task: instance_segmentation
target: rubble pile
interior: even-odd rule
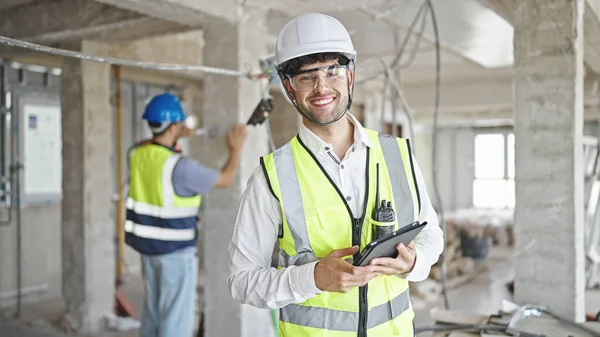
[[[448,290],[455,288],[470,281],[487,268],[486,260],[492,246],[499,246],[510,247],[514,244],[513,229],[513,210],[466,209],[446,214],[446,240],[447,286]],[[432,267],[428,280],[411,285],[411,296],[414,302],[433,302],[439,300],[441,294],[442,268],[441,259]]]

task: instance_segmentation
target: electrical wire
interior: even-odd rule
[[[431,0],[425,0],[429,8],[429,13],[431,17],[434,34],[435,56],[436,60],[435,73],[435,103],[433,123],[432,166],[433,183],[436,200],[438,207],[438,212],[440,224],[443,233],[444,247],[441,256],[441,270],[442,292],[445,308],[450,309],[447,293],[447,272],[446,249],[446,240],[447,228],[444,215],[443,203],[439,192],[438,171],[437,169],[439,164],[437,153],[438,149],[438,137],[439,127],[438,123],[440,104],[441,70],[441,58],[439,33],[435,11]]]
[[[410,137],[414,138],[415,133],[414,130],[413,118],[412,117],[413,111],[409,106],[402,91],[399,83],[396,78],[395,74],[394,74],[388,66],[386,70],[387,77],[389,77],[391,83],[395,89],[395,93],[394,100],[399,99],[402,106],[402,110],[406,117],[407,121],[409,127]],[[411,145],[413,153],[416,153],[414,140]],[[396,112],[394,109],[393,113],[395,114]]]
[[[400,64],[400,68],[406,68],[410,67],[416,58],[417,53],[420,48],[420,45],[423,39],[425,29],[427,25],[427,21],[428,16],[427,15],[430,10],[428,6],[426,9],[427,13],[423,13],[421,22],[421,26],[414,46],[406,62]]]
[[[412,33],[417,23],[421,17],[425,14],[425,9],[428,2],[424,2],[418,10],[417,13],[413,19],[403,40],[399,47],[395,57],[391,63],[390,68],[394,69],[400,60],[403,53],[412,35]]]
[[[385,77],[385,82],[383,86],[382,93],[381,108],[380,117],[381,129],[385,131],[385,116],[386,100],[386,96],[389,85],[389,74],[390,73],[386,72],[384,73]],[[382,59],[381,61],[385,68],[385,64],[383,60]]]
[[[400,60],[403,54],[414,29],[416,25],[420,18],[424,17],[428,13],[425,13],[426,6],[426,2],[423,2],[412,21],[399,47],[397,48],[392,61],[389,66],[389,68],[394,68]],[[385,74],[385,63],[384,65],[384,69],[371,76],[365,78],[361,80],[356,81],[357,85],[363,84],[371,81],[377,79],[380,75]],[[419,37],[415,46],[411,52],[411,56],[416,53],[421,41],[424,30],[425,23],[422,23],[422,28],[419,33]]]
[[[386,11],[377,13],[372,13],[367,7],[363,2],[362,10],[374,16],[369,20],[359,27],[352,29],[348,32],[350,36],[354,35],[357,31],[370,25],[399,11],[402,9],[405,9],[408,3],[392,7],[392,8]]]
[[[12,46],[46,53],[61,56],[116,65],[149,69],[179,71],[194,71],[213,74],[229,76],[246,77],[254,79],[264,78],[265,74],[252,75],[236,70],[196,65],[173,64],[167,63],[159,63],[140,61],[136,61],[119,58],[98,56],[86,53],[78,52],[69,50],[50,47],[6,37],[0,35],[0,43]]]

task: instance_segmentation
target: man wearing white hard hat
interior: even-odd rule
[[[276,65],[284,91],[303,119],[298,135],[278,150],[261,158],[261,162],[251,177],[241,201],[230,248],[230,275],[228,281],[231,294],[238,301],[261,308],[279,309],[279,332],[283,337],[330,336],[386,337],[414,335],[413,312],[409,297],[409,283],[425,280],[443,250],[443,235],[408,140],[389,136],[362,127],[350,111],[354,89],[356,53],[348,32],[340,22],[331,16],[309,12],[294,18],[282,28],[276,44]],[[364,267],[354,266],[348,257],[358,258],[360,252],[383,228],[395,230],[416,222],[427,223],[413,241],[406,246],[399,244],[397,258],[376,258]],[[380,197],[395,214],[393,219],[385,223],[374,220],[377,189]],[[273,246],[279,249],[276,264],[272,265]]]

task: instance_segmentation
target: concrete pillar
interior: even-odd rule
[[[269,312],[241,305],[233,300],[229,293],[227,284],[228,268],[228,248],[231,238],[239,199],[251,173],[259,164],[259,156],[267,153],[267,139],[264,125],[251,129],[240,159],[240,171],[233,186],[224,190],[215,190],[207,195],[204,237],[205,294],[206,328],[205,336],[272,336],[274,331]],[[208,66],[232,69],[245,69],[247,63],[257,70],[259,57],[267,55],[266,30],[265,18],[259,11],[245,6],[244,15],[236,26],[224,21],[207,26],[205,32],[205,42],[204,63]],[[204,82],[204,123],[218,123],[223,129],[228,130],[239,122],[246,122],[261,98],[261,87],[258,82],[251,81],[245,78],[206,74]],[[215,139],[204,141],[202,160],[217,167],[222,167],[228,155],[225,135]]]
[[[283,94],[279,91],[273,94],[273,104],[274,108],[269,120],[275,146],[278,148],[282,146],[292,139],[298,133],[302,120],[301,116]]]
[[[584,321],[584,250],[583,229],[584,217],[582,147],[583,109],[583,80],[584,76],[583,59],[583,20],[584,0],[568,1],[548,0],[543,2],[520,1],[515,9],[515,73],[514,84],[516,163],[515,251],[516,257],[515,300],[520,304],[535,304],[544,305],[567,318]]]
[[[66,313],[79,331],[90,332],[101,330],[103,323],[103,315],[113,311],[115,279],[115,247],[114,242],[115,226],[112,217],[112,169],[110,162],[112,135],[112,121],[110,101],[110,65],[69,58],[65,58],[62,65],[61,85],[63,162],[62,243],[63,285],[63,294],[67,309]],[[96,53],[93,45],[84,42],[78,45],[78,49],[91,53]]]

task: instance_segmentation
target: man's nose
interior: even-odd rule
[[[315,84],[314,89],[314,91],[318,93],[322,93],[326,92],[328,87],[327,86],[326,82],[320,77],[318,77]]]

